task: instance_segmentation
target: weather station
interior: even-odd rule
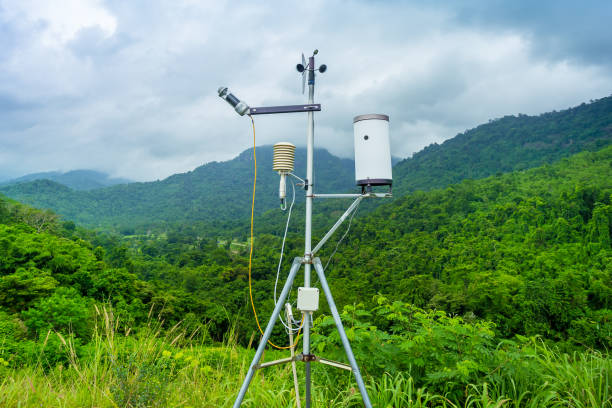
[[[314,104],[315,72],[324,73],[327,68],[325,64],[315,68],[316,49],[307,63],[302,53],[302,62],[295,67],[302,76],[302,94],[308,84],[308,104],[262,107],[250,107],[234,95],[225,87],[219,88],[218,95],[230,104],[240,116],[248,115],[253,127],[255,175],[251,213],[251,248],[249,256],[249,286],[251,301],[256,321],[262,335],[261,340],[234,403],[233,408],[239,408],[256,371],[271,366],[281,364],[292,364],[297,406],[301,405],[296,370],[296,362],[303,362],[305,367],[304,399],[306,408],[311,408],[311,363],[316,362],[352,372],[365,407],[372,408],[363,379],[346,334],[320,259],[316,256],[319,251],[346,219],[353,216],[361,201],[366,198],[391,198],[392,174],[389,135],[389,116],[381,114],[365,114],[356,116],[353,121],[355,160],[355,181],[361,191],[355,194],[337,193],[318,194],[314,192],[313,172],[314,129],[314,113],[321,110],[321,104]],[[274,293],[275,307],[265,329],[261,329],[253,301],[251,285],[251,261],[253,249],[253,214],[257,168],[255,149],[255,125],[253,116],[268,114],[295,113],[307,113],[307,157],[306,174],[303,179],[293,174],[295,153],[295,146],[287,141],[274,144],[273,169],[280,174],[279,196],[282,210],[287,209],[286,186],[288,177],[297,179],[305,191],[305,240],[304,255],[294,259],[279,297]],[[312,316],[319,308],[319,288],[311,286],[311,273],[314,268],[337,329],[349,364],[326,359],[311,353],[311,340]],[[353,202],[317,244],[312,248],[312,216],[314,199],[330,199],[334,198],[354,198]],[[304,285],[297,290],[297,308],[301,314],[301,319],[294,319],[291,304],[285,303],[291,290],[296,276],[302,265],[304,266]],[[279,319],[289,335],[289,346],[280,347],[270,342],[272,330]],[[291,349],[290,357],[272,361],[260,362],[267,343],[279,349]],[[277,273],[277,285],[282,262],[282,256],[293,203],[295,199],[295,186],[292,182],[293,198],[289,210]],[[299,340],[302,331],[302,353],[295,355],[294,349]],[[388,186],[388,192],[374,192],[374,186]],[[280,315],[284,307],[286,320]]]

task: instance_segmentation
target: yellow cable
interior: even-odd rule
[[[249,263],[248,268],[249,290],[250,300],[257,325],[262,336],[265,335],[260,325],[253,298],[252,291],[252,283],[251,272],[252,268],[253,238],[253,228],[255,195],[257,175],[256,147],[255,136],[255,127],[253,117],[249,114],[252,123],[253,133],[253,144],[254,166],[254,177],[252,193],[252,201],[250,223],[250,242]],[[299,330],[294,344],[289,346],[277,346],[268,339],[268,343],[275,348],[280,349],[286,349],[293,348],[298,344],[300,336],[301,328]],[[303,314],[301,324],[303,323],[304,317]]]

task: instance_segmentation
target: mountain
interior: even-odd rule
[[[153,226],[164,228],[174,223],[191,224],[201,222],[214,226],[214,231],[232,230],[243,231],[250,212],[252,181],[253,154],[250,148],[232,160],[207,164],[187,173],[174,175],[162,181],[143,183],[132,183],[87,191],[74,191],[51,181],[37,181],[1,187],[0,192],[25,203],[39,207],[52,209],[65,217],[89,227],[119,230],[129,235],[133,230],[141,232]],[[414,190],[427,190],[447,186],[465,179],[483,178],[491,175],[540,166],[584,150],[593,151],[612,143],[612,96],[569,109],[535,116],[517,115],[494,120],[458,135],[440,145],[430,145],[410,158],[399,162],[393,168],[394,186],[393,190],[396,198]],[[340,159],[321,149],[317,149],[315,155],[315,191],[324,192],[357,191],[354,185],[354,163],[348,159]],[[258,175],[256,209],[258,215],[278,207],[278,175],[272,171],[272,146],[258,147]],[[317,202],[316,222],[327,223],[327,218],[335,216],[345,206],[344,202],[329,201]],[[263,218],[258,225],[275,229],[284,222],[285,214],[277,210]],[[305,149],[297,148],[296,153],[296,174],[305,174]],[[301,203],[304,195],[297,191],[296,222],[301,222]],[[361,205],[360,211],[371,210],[379,205],[384,205],[382,201],[371,201]],[[213,227],[207,227],[206,232],[211,233]]]
[[[550,163],[584,150],[594,151],[612,143],[612,97],[608,97],[562,111],[545,113],[538,116],[529,116],[521,114],[517,116],[506,116],[461,133],[439,145],[433,144],[394,166],[394,191],[401,194],[416,190],[425,190],[442,187],[467,179],[483,178],[498,173],[502,173],[536,167],[546,163]]]
[[[338,243],[349,223],[345,223],[319,253],[337,303],[344,306],[362,302],[361,310],[373,311],[380,305],[374,297],[380,294],[391,302],[400,301],[430,310],[445,311],[468,323],[485,319],[496,323],[491,328],[503,337],[511,338],[516,334],[543,337],[568,344],[609,350],[612,344],[612,145],[597,152],[583,152],[550,165],[474,180],[469,180],[441,189],[414,192],[385,203],[366,214],[359,209],[343,242]],[[166,234],[136,235],[121,238],[134,258],[125,264],[143,280],[166,283],[167,287],[188,291],[195,299],[215,299],[215,319],[226,319],[227,315],[244,317],[245,339],[256,329],[240,309],[248,306],[248,269],[249,249],[245,236],[234,242],[221,242],[202,236],[201,230],[176,226]],[[257,221],[252,270],[255,304],[262,315],[269,316],[273,307],[273,293],[284,225],[280,222],[275,231],[257,232],[257,226],[269,227],[260,217]],[[303,224],[297,220],[291,222],[285,249],[285,262],[280,275],[285,277],[292,257],[303,255]],[[313,243],[318,242],[336,218],[328,216],[326,228],[313,228]],[[326,313],[326,305],[322,303],[320,313]],[[407,313],[402,319],[410,320],[413,316]]]
[[[468,179],[478,179],[498,174],[541,166],[582,151],[595,151],[604,146],[612,144],[612,96],[562,111],[547,113],[537,116],[517,115],[491,121],[452,138],[439,145],[433,144],[407,159],[397,162],[393,168],[393,186],[394,200],[415,190],[425,191],[444,187]],[[341,203],[326,201],[317,203],[313,215],[313,228],[329,226],[329,214],[338,217],[347,206],[346,201]],[[256,232],[273,234],[285,225],[286,215],[280,212],[267,212],[255,224]],[[366,213],[378,207],[387,205],[390,200],[366,200],[360,206],[360,213]],[[248,223],[235,224],[229,235],[242,236],[248,233]],[[299,206],[292,216],[293,222],[298,225],[303,224],[303,211]]]
[[[250,213],[251,196],[253,176],[253,151],[249,148],[234,159],[224,162],[211,162],[186,173],[173,175],[161,181],[123,184],[105,188],[79,192],[51,180],[40,180],[0,187],[0,191],[7,196],[37,207],[52,209],[66,218],[90,227],[129,229],[139,226],[162,225],[166,223],[190,223],[196,221],[205,221],[213,223],[220,227],[237,219],[246,219]],[[354,165],[352,160],[338,158],[323,149],[315,149],[315,181],[318,191],[357,191],[354,185]],[[278,193],[279,175],[272,170],[273,146],[262,146],[256,150],[258,167],[255,209],[258,214],[279,206]],[[296,151],[295,169],[297,174],[304,174],[306,165],[306,150],[299,147]],[[296,201],[304,200],[304,196],[297,186]],[[291,197],[291,187],[288,185],[288,197]]]
[[[120,184],[125,184],[131,181],[123,178],[111,178],[108,174],[92,170],[73,170],[63,173],[54,171],[28,174],[18,178],[5,181],[0,184],[1,185],[19,184],[36,180],[49,180],[63,185],[75,190],[90,190]]]
[[[422,394],[427,401],[440,400],[466,407],[474,399],[497,403],[517,399],[531,405],[568,406],[570,400],[584,406],[604,407],[609,400],[610,349],[612,345],[612,246],[612,146],[597,152],[584,152],[551,165],[478,180],[470,180],[438,190],[411,193],[354,220],[354,226],[326,271],[358,360],[380,402],[388,400],[390,384],[397,395],[410,397],[410,389],[433,389],[439,395]],[[274,305],[273,291],[280,244],[279,236],[257,235],[252,272],[254,280],[252,291],[248,288],[248,247],[200,237],[190,241],[180,233],[124,237],[90,233],[43,212],[0,198],[0,368],[19,377],[29,375],[45,387],[47,377],[30,373],[85,367],[86,378],[106,378],[110,391],[129,389],[132,395],[149,397],[151,387],[168,382],[170,370],[188,371],[183,381],[169,386],[183,390],[172,399],[184,402],[184,385],[193,383],[193,372],[205,372],[197,384],[219,377],[240,378],[241,362],[251,357],[253,338],[258,333],[247,294],[251,292],[261,320],[267,319]],[[324,298],[313,324],[313,349],[337,361],[345,357]],[[328,401],[351,390],[330,370],[332,383]],[[134,364],[154,368],[155,378],[138,372],[136,381],[125,375]],[[292,232],[285,252],[289,260],[304,248]],[[280,323],[275,327],[273,342],[287,345],[286,333]],[[24,385],[8,388],[9,401],[17,401]],[[74,395],[75,383],[60,384],[61,394]],[[99,405],[125,405],[123,397],[113,400],[104,399]],[[324,263],[335,247],[332,243],[322,253]],[[270,361],[287,353],[268,350]],[[347,400],[335,406],[353,406],[361,401]],[[149,400],[168,407],[168,398]],[[235,360],[231,365],[219,366],[220,360]],[[229,399],[221,394],[219,405]],[[266,399],[256,406],[270,406]]]

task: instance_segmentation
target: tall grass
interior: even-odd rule
[[[0,407],[122,407],[230,407],[255,351],[237,346],[234,330],[230,330],[222,343],[211,343],[204,327],[195,332],[188,332],[179,324],[164,331],[160,322],[152,318],[147,326],[136,331],[122,326],[111,310],[99,308],[93,336],[87,348],[79,351],[71,337],[52,332],[46,337],[57,336],[68,356],[68,363],[51,367],[45,366],[43,351],[35,363],[19,368],[5,368],[0,373]],[[497,408],[506,407],[612,407],[610,376],[612,366],[608,355],[596,352],[577,353],[570,355],[557,352],[541,344],[536,344],[524,357],[518,367],[503,367],[478,384],[465,384],[465,393],[462,400],[450,400],[436,391],[417,386],[409,374],[384,375],[378,379],[368,378],[367,386],[373,405],[380,408],[401,407]],[[274,366],[257,373],[252,382],[243,405],[249,407],[292,408],[296,406],[290,366]],[[349,374],[326,374],[331,368],[315,366],[317,376],[313,396],[313,407],[362,407],[361,398]],[[267,350],[265,360],[285,357],[286,353]]]
[[[525,350],[519,362],[520,367],[506,367],[504,375],[495,376],[490,383],[472,384],[468,385],[466,407],[533,407],[612,408],[612,385],[610,378],[612,371],[612,361],[607,354],[592,350],[573,354],[561,353],[551,348],[538,339],[534,339],[529,350]]]

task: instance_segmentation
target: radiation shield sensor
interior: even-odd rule
[[[286,175],[291,173],[294,169],[295,153],[295,145],[288,142],[278,142],[273,147],[273,170],[278,172],[280,176],[279,191],[279,197],[281,202],[281,206],[283,205],[286,197]]]

